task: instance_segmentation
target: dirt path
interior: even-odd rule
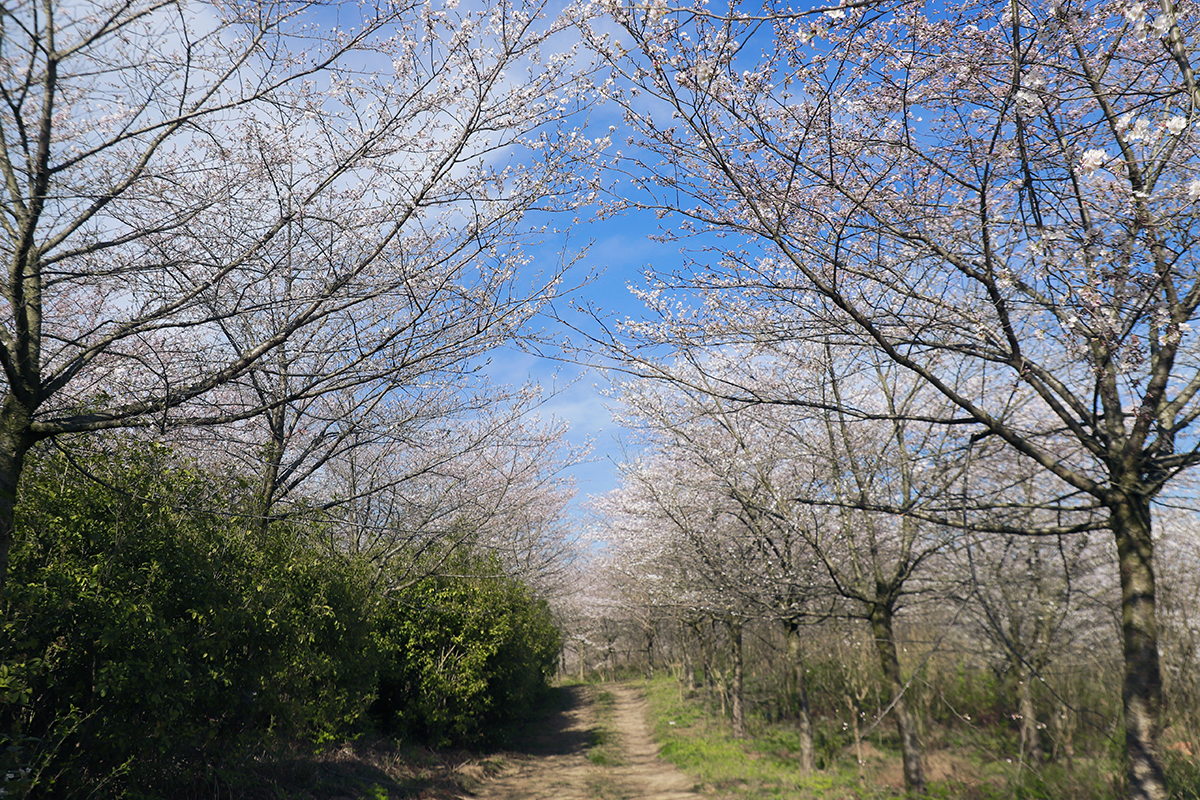
[[[646,721],[646,703],[634,688],[611,684],[595,689],[572,687],[572,706],[546,722],[545,727],[532,736],[525,753],[510,755],[509,766],[496,777],[486,780],[474,794],[463,796],[472,800],[695,800],[702,796],[691,791],[692,781],[660,758]],[[605,691],[611,694],[613,702],[598,709],[594,698]]]

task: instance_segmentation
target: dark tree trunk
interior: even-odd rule
[[[653,679],[655,666],[654,663],[654,654],[655,638],[653,624],[651,623],[645,628],[646,644],[645,653],[646,651],[646,674],[649,679]]]
[[[0,611],[7,608],[7,581],[9,565],[9,558],[15,535],[15,513],[19,484],[27,453],[34,440],[30,431],[31,414],[11,393],[5,400],[0,415]]]
[[[279,488],[279,480],[286,443],[286,407],[280,407],[269,412],[266,416],[270,437],[263,450],[263,457],[258,494],[255,502],[254,517],[251,521],[251,529],[261,542],[265,543],[270,526]]]
[[[1121,590],[1124,667],[1123,693],[1127,797],[1131,800],[1166,800],[1167,792],[1159,747],[1163,701],[1156,615],[1156,593],[1149,499],[1115,492],[1108,502],[1112,515],[1112,527],[1118,551]]]
[[[896,720],[900,740],[904,778],[907,791],[913,795],[922,796],[927,792],[923,762],[922,748],[915,719],[904,696],[904,688],[893,629],[893,612],[891,607],[885,604],[879,604],[872,610],[870,620],[885,681],[892,698],[892,709]]]
[[[700,642],[703,677],[703,686],[706,696],[711,696],[716,687],[716,681],[714,659],[714,645],[712,639],[712,631],[706,629],[706,624],[698,627]]]

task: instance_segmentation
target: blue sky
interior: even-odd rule
[[[609,401],[604,394],[610,384],[608,374],[550,357],[541,357],[511,349],[494,352],[486,371],[493,381],[511,384],[536,381],[552,396],[540,410],[541,414],[565,420],[570,424],[569,442],[574,445],[593,444],[591,460],[570,470],[577,483],[578,495],[572,506],[573,514],[580,522],[587,496],[605,493],[616,486],[616,464],[623,460],[621,442],[625,432],[614,423],[607,408]],[[643,269],[650,263],[660,266],[680,259],[679,246],[651,241],[651,235],[660,231],[658,220],[651,214],[629,214],[613,219],[586,221],[572,227],[569,236],[550,239],[528,251],[534,260],[533,269],[543,260],[557,264],[564,243],[574,252],[587,245],[587,253],[571,270],[577,281],[591,273],[591,282],[572,296],[578,302],[588,302],[619,319],[641,317],[644,307],[629,291],[629,285],[640,283]],[[563,303],[557,311],[585,329],[595,328],[582,313],[578,313]],[[552,318],[541,321],[557,340],[570,333]]]
[[[570,214],[562,213],[535,220],[563,231],[525,249],[533,260],[529,267],[531,281],[538,272],[551,273],[560,267],[565,249],[568,258],[586,248],[586,254],[571,268],[567,283],[578,283],[590,276],[586,286],[572,296],[575,301],[601,307],[616,318],[639,317],[644,312],[640,303],[628,290],[629,283],[640,283],[642,271],[650,262],[662,268],[680,260],[678,246],[652,242],[649,236],[660,231],[660,222],[652,214],[583,221],[572,225]],[[580,519],[587,496],[605,493],[616,486],[616,463],[622,460],[621,431],[612,421],[604,394],[609,384],[608,375],[551,357],[540,357],[515,348],[505,348],[492,352],[483,371],[494,384],[519,385],[532,381],[540,384],[551,397],[539,410],[540,415],[567,421],[570,425],[569,442],[577,447],[589,442],[593,449],[590,460],[569,470],[577,482],[578,495],[572,505],[572,515]],[[590,107],[577,121],[592,137],[608,135],[610,126],[618,126],[613,141],[623,143],[621,109],[614,104]],[[349,24],[344,6],[337,4],[316,13],[327,25]],[[552,339],[560,339],[568,332],[550,316],[541,321]],[[456,13],[488,7],[488,0],[455,0]],[[555,310],[587,329],[587,319],[563,302]],[[547,12],[564,7],[571,0],[548,0]],[[561,47],[565,50],[574,43],[569,33],[562,33]],[[616,23],[599,21],[593,23],[619,34]],[[435,7],[449,6],[447,0],[430,0]],[[388,64],[372,65],[386,72]]]
[[[660,273],[683,266],[682,245],[694,248],[704,237],[669,244],[651,239],[672,226],[672,218],[659,219],[653,212],[629,212],[617,217],[579,222],[557,238],[547,238],[541,245],[526,249],[534,261],[530,268],[536,272],[542,263],[548,271],[560,263],[565,248],[569,257],[586,247],[586,253],[572,269],[577,281],[591,274],[591,282],[574,296],[576,301],[598,307],[613,319],[640,318],[646,313],[642,303],[628,290],[630,285],[641,285],[644,269],[652,263]],[[629,440],[625,431],[611,419],[605,394],[613,375],[509,349],[493,353],[487,372],[492,381],[504,383],[539,382],[547,391],[570,384],[542,407],[541,414],[565,420],[570,424],[569,440],[574,446],[591,442],[593,449],[591,460],[572,469],[579,493],[571,508],[574,518],[583,525],[583,506],[589,496],[602,494],[616,487],[616,467],[626,456],[621,442]],[[607,135],[614,125],[612,150],[634,151],[637,147],[628,142],[621,108],[615,103],[591,108],[585,127],[591,137]],[[598,328],[564,303],[557,310],[584,330]],[[643,114],[669,114],[669,109],[642,95]],[[613,22],[597,20],[593,25],[608,30],[619,39],[624,32]],[[558,338],[569,333],[551,318],[543,321],[549,331],[559,330]],[[626,175],[620,175],[613,192],[632,187]],[[564,228],[570,220],[564,215],[549,222]],[[628,169],[631,163],[622,160],[622,169]]]
[[[662,273],[684,264],[679,243],[664,243],[650,238],[671,225],[672,219],[658,219],[652,212],[630,212],[621,216],[573,223],[566,213],[547,220],[551,226],[566,230],[557,235],[548,235],[541,244],[525,249],[533,260],[529,272],[554,271],[563,260],[587,249],[567,278],[579,282],[590,276],[587,285],[573,296],[577,303],[599,307],[612,319],[639,318],[646,312],[641,303],[629,290],[629,286],[641,284],[644,269],[652,263]],[[572,506],[572,515],[582,524],[582,507],[589,496],[603,494],[616,486],[616,465],[626,457],[621,442],[628,439],[625,431],[612,421],[605,392],[609,387],[610,375],[553,358],[553,353],[543,358],[510,347],[494,352],[485,371],[494,383],[519,384],[531,381],[541,384],[547,393],[556,392],[541,408],[539,413],[569,422],[569,442],[575,446],[592,443],[592,459],[571,469],[579,493]],[[627,140],[621,107],[614,103],[591,107],[582,123],[589,136],[606,136],[614,125],[612,150],[636,150]],[[598,327],[564,302],[556,310],[584,330]],[[541,322],[554,339],[560,339],[569,332],[550,316]],[[643,95],[640,101],[648,104],[643,114],[669,114],[669,110]],[[624,32],[612,21],[594,20],[593,25],[621,37]],[[620,176],[614,192],[630,186],[627,176]],[[487,0],[463,0],[477,5]],[[565,37],[564,48],[572,43]]]

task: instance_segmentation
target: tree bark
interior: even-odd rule
[[[646,639],[646,675],[648,679],[654,679],[654,650],[655,640],[653,622],[649,622],[644,630]]]
[[[686,635],[686,628],[681,624],[681,644],[684,673],[684,685],[689,697],[694,695],[697,688],[696,684],[695,665],[693,656],[692,643]]]
[[[705,631],[705,625],[700,625],[698,631],[700,640],[704,690],[706,694],[710,696],[716,687],[716,683],[713,646],[711,631]]]
[[[924,796],[926,792],[926,783],[924,771],[922,748],[915,719],[904,696],[904,687],[893,630],[893,611],[889,604],[877,604],[871,611],[870,620],[877,650],[885,680],[892,698],[892,709],[895,715],[900,740],[903,770],[906,789],[910,795]]]
[[[743,632],[743,622],[738,619],[732,619],[729,624],[733,659],[733,671],[731,689],[731,715],[733,736],[737,738],[745,738],[746,734],[743,691],[744,685]]]
[[[20,478],[23,471],[26,455],[34,440],[30,432],[31,414],[16,397],[11,394],[6,397],[0,413],[0,612],[7,609],[7,582],[10,552],[15,536],[15,512]]]
[[[1022,764],[1026,758],[1035,765],[1043,761],[1043,756],[1032,689],[1032,672],[1018,657],[1015,667],[1018,695],[1018,709],[1021,720],[1020,735]]]
[[[1123,699],[1125,738],[1126,793],[1129,800],[1166,800],[1167,794],[1159,744],[1162,727],[1163,690],[1158,648],[1158,633],[1155,608],[1156,594],[1149,499],[1142,496],[1115,491],[1108,503],[1112,516],[1112,527],[1118,552],[1122,603],[1122,621],[1124,662]]]
[[[810,705],[807,693],[805,666],[800,644],[799,631],[797,627],[789,625],[787,634],[789,659],[792,668],[797,701],[799,748],[798,767],[801,775],[808,775],[814,772],[816,768],[814,739]]]
[[[865,764],[859,720],[859,704],[855,702],[855,698],[849,693],[843,694],[851,721],[851,730],[854,742],[858,776],[860,783],[865,781]]]

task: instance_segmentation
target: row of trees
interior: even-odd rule
[[[543,598],[554,592],[572,552],[562,513],[572,491],[561,470],[580,457],[564,443],[564,425],[537,417],[545,398],[537,387],[494,386],[484,377],[490,352],[540,341],[535,317],[565,290],[566,261],[533,268],[524,252],[590,184],[599,143],[566,130],[585,99],[587,65],[560,42],[579,13],[546,14],[539,3],[331,5],[323,2],[33,1],[0,8],[0,368],[0,691],[1,792],[48,796],[183,783],[238,737],[272,731],[321,737],[362,722],[369,706],[379,727],[434,743],[479,741],[506,712],[523,710],[552,667],[558,644]]]
[[[1091,511],[1055,509],[1058,524],[1074,524],[1077,534],[1029,535],[1046,511],[1036,476],[989,441],[939,425],[941,398],[870,352],[846,348],[776,346],[774,354],[740,351],[691,371],[690,387],[637,380],[621,387],[626,426],[638,430],[642,456],[624,466],[621,487],[595,503],[609,551],[611,608],[586,636],[593,646],[590,660],[647,666],[672,660],[692,689],[696,672],[712,677],[711,663],[724,650],[730,653],[724,679],[734,731],[744,736],[743,676],[754,671],[775,696],[759,697],[759,705],[782,706],[797,721],[799,769],[816,769],[820,739],[830,748],[829,722],[866,707],[862,692],[876,692],[872,715],[894,717],[907,785],[920,794],[926,789],[924,736],[932,713],[941,720],[953,712],[983,720],[1000,708],[1014,721],[1019,759],[1039,766],[1048,753],[1043,732],[1063,709],[1100,732],[1120,717],[1114,689],[1079,693],[1081,673],[1118,676],[1119,582],[1109,541],[1088,530]],[[1188,743],[1200,728],[1192,700],[1198,684],[1191,666],[1200,637],[1193,599],[1179,599],[1163,622],[1173,737]],[[1193,536],[1195,516],[1163,514],[1176,591],[1191,592],[1200,555]],[[804,404],[751,404],[722,397],[704,382],[714,374],[727,383],[779,388],[787,383]],[[965,668],[982,686],[929,704],[929,690]],[[757,664],[742,657],[743,639],[750,635],[775,642]],[[980,532],[960,520],[990,505],[995,532]],[[870,721],[850,716],[855,741]],[[1093,754],[1107,752],[1104,735],[1091,737]],[[808,674],[826,676],[812,688]]]
[[[873,636],[864,623],[842,619],[813,622],[802,628],[799,654],[786,627],[773,617],[686,612],[667,608],[627,610],[613,603],[604,619],[585,629],[587,668],[621,676],[670,673],[678,682],[679,695],[723,718],[731,734],[740,712],[749,746],[763,760],[788,762],[810,791],[841,784],[858,772],[859,792],[868,796],[904,796],[903,777],[895,719]],[[953,797],[997,793],[1026,797],[1087,798],[1119,796],[1120,697],[1111,689],[1120,681],[1120,653],[1112,622],[1094,630],[1093,642],[1108,636],[1099,649],[1089,649],[1089,642],[1057,642],[1052,658],[1036,674],[1029,691],[1034,739],[1022,732],[1030,709],[1021,707],[1022,683],[999,646],[985,638],[976,623],[932,603],[907,606],[898,617],[896,642],[905,679],[905,699],[924,758],[929,795]],[[1170,714],[1171,726],[1165,758],[1172,796],[1190,797],[1197,779],[1194,760],[1175,737],[1186,736],[1187,707]],[[806,760],[812,766],[806,780],[800,770]],[[797,682],[796,664],[802,667],[803,684]]]
[[[573,16],[544,20],[538,6],[497,3],[483,9],[437,9],[419,2],[355,8],[306,3],[230,5],[146,2],[14,3],[0,14],[0,174],[4,175],[2,249],[5,261],[0,358],[6,380],[0,414],[0,593],[6,580],[20,480],[29,448],[60,436],[125,428],[171,433],[256,475],[259,532],[299,507],[354,508],[364,531],[379,529],[388,513],[437,515],[433,508],[401,509],[402,500],[367,500],[424,480],[431,496],[454,470],[475,474],[512,442],[530,397],[485,385],[477,373],[489,350],[537,336],[529,321],[560,292],[566,263],[531,272],[520,248],[586,185],[597,144],[560,132],[581,102],[580,66],[551,47]]]
[[[728,503],[700,499],[671,514],[687,527],[744,525],[780,551],[765,562],[801,588],[825,582],[885,640],[909,583],[964,535],[1056,536],[1110,530],[1120,591],[1126,784],[1131,797],[1162,799],[1163,696],[1152,502],[1180,494],[1185,472],[1200,461],[1195,106],[1200,97],[1190,59],[1197,22],[1166,0],[1154,12],[1141,3],[970,0],[951,9],[888,0],[798,11],[782,4],[571,6],[547,21],[541,7],[502,1],[477,8],[404,2],[350,8],[322,3],[16,2],[0,11],[0,240],[6,262],[0,308],[0,592],[8,596],[9,557],[27,454],[42,442],[129,427],[175,436],[204,453],[206,465],[239,461],[256,477],[252,513],[261,539],[272,525],[306,509],[336,512],[344,524],[331,536],[382,563],[460,516],[480,520],[505,500],[506,482],[434,503],[462,474],[523,476],[546,487],[510,405],[476,382],[475,368],[492,347],[539,337],[529,322],[564,292],[564,263],[531,275],[520,245],[539,235],[545,213],[587,202],[603,185],[597,166],[610,137],[569,129],[598,94],[624,110],[626,142],[607,164],[634,193],[602,202],[678,220],[663,237],[693,237],[698,249],[681,269],[650,270],[643,296],[653,320],[623,325],[605,346],[623,367],[730,405],[710,410],[719,424],[746,408],[823,411],[793,433],[729,433],[745,440],[730,452],[754,452],[754,478],[731,481]],[[553,540],[554,501],[505,502],[510,518]],[[820,433],[837,444],[810,475],[786,450]],[[807,591],[774,601],[793,625],[806,612]],[[529,566],[549,563],[554,547],[517,548]],[[905,772],[918,790],[923,781],[912,741]],[[899,678],[888,652],[878,654],[893,687]]]
[[[1020,561],[1047,561],[1047,541],[1108,530],[1106,585],[1119,585],[1126,795],[1161,800],[1168,794],[1163,770],[1164,680],[1152,505],[1159,498],[1196,508],[1184,474],[1198,463],[1200,274],[1195,253],[1197,186],[1196,81],[1191,60],[1198,21],[1174,3],[970,1],[952,7],[899,0],[800,10],[783,4],[609,6],[619,30],[594,26],[590,40],[612,77],[605,94],[624,110],[629,141],[614,160],[640,191],[611,201],[614,213],[636,209],[677,221],[662,236],[695,244],[682,268],[649,269],[641,293],[652,319],[627,322],[605,346],[626,370],[676,387],[655,424],[679,440],[646,469],[631,466],[630,483],[689,539],[696,564],[744,572],[721,583],[784,587],[760,596],[783,617],[814,613],[802,606],[812,585],[836,588],[837,609],[870,623],[902,731],[910,730],[890,629],[913,580],[953,553],[978,570],[996,568],[972,554],[1013,545]],[[1032,669],[1058,621],[1030,619],[1013,657]],[[906,780],[918,792],[924,784],[914,739],[904,731]],[[1049,600],[1061,591],[1031,573],[1019,593]],[[1059,561],[1066,570],[1087,553],[1066,538]],[[696,471],[724,491],[688,494]]]
[[[617,612],[589,633],[595,658],[647,664],[666,659],[661,644],[673,639],[677,664],[689,682],[698,665],[693,649],[712,659],[711,626],[718,621],[733,651],[731,706],[734,731],[746,732],[740,697],[742,629],[768,632],[790,656],[771,658],[781,697],[792,697],[798,726],[800,770],[815,769],[817,725],[811,715],[805,676],[818,660],[827,670],[828,649],[816,642],[849,637],[872,645],[870,680],[821,688],[826,696],[880,687],[884,708],[896,721],[907,781],[918,793],[925,785],[921,721],[910,709],[912,680],[924,686],[933,672],[903,650],[935,655],[941,672],[959,667],[1005,675],[1012,697],[988,702],[1008,705],[1019,724],[1020,754],[1040,763],[1052,696],[1034,697],[1034,686],[1070,671],[1117,675],[1118,582],[1108,540],[1086,531],[1086,511],[1075,510],[1081,534],[978,533],[953,517],[991,505],[995,526],[1018,530],[1046,510],[1037,504],[1037,476],[967,432],[957,440],[936,423],[936,403],[923,405],[926,422],[915,421],[921,385],[880,361],[857,361],[843,348],[790,349],[792,357],[740,354],[705,368],[731,382],[777,386],[785,380],[811,402],[791,405],[747,404],[715,396],[713,392],[644,381],[623,385],[626,424],[641,433],[642,456],[624,466],[622,486],[595,504],[608,541]],[[1175,735],[1185,742],[1200,722],[1194,713],[1196,624],[1194,600],[1172,602],[1166,658]],[[1200,553],[1189,535],[1195,515],[1165,515],[1176,591],[1189,592]],[[1090,720],[1103,726],[1116,713],[1115,691]],[[942,632],[912,645],[912,629]],[[1003,505],[999,499],[1016,495],[1026,501]],[[903,500],[904,516],[889,507]],[[855,647],[840,657],[863,657]]]

